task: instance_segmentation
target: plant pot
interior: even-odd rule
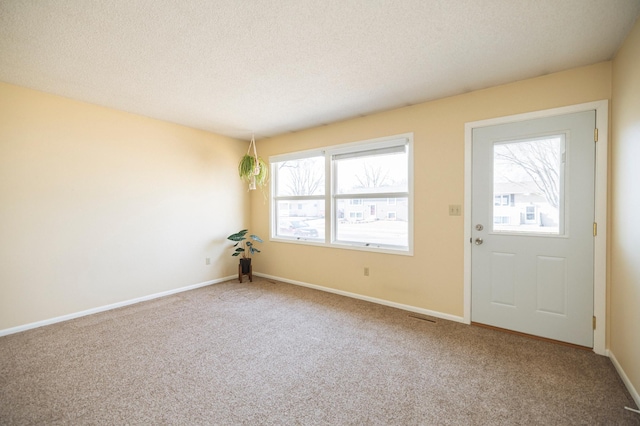
[[[251,270],[251,258],[240,258],[240,263],[242,274],[249,274]]]

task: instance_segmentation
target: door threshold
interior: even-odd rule
[[[593,348],[570,343],[561,341],[538,336],[511,330],[493,326],[472,321],[470,325],[507,333],[538,340],[556,344],[573,348],[583,350],[589,351],[593,351]]]

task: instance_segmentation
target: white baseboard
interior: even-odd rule
[[[57,317],[18,326],[6,329],[0,330],[0,337],[40,327],[81,317],[122,307],[150,300],[194,289],[230,280],[238,276],[234,275],[191,285],[141,297],[94,308]]]
[[[640,395],[633,385],[620,364],[611,350],[608,350],[608,355],[620,377],[631,395],[637,407],[640,407]]]
[[[396,308],[411,312],[462,323],[464,322],[464,318],[462,317],[439,312],[398,303],[386,300],[362,295],[308,283],[288,279],[255,272],[253,275],[271,279],[291,284],[310,288],[331,293],[362,300],[378,304]]]

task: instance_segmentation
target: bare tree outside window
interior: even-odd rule
[[[363,192],[368,193],[374,193],[371,190],[381,188],[392,188],[399,191],[406,190],[407,186],[407,154],[403,152],[399,153],[392,153],[381,155],[350,158],[337,161],[337,176],[338,192],[343,194]]]
[[[278,165],[283,181],[283,189],[286,194],[298,196],[313,195],[321,194],[324,187],[324,170],[320,167],[316,159],[306,159],[291,161],[286,161]]]
[[[493,171],[494,179],[493,216],[493,230],[501,232],[528,232],[550,234],[560,234],[562,227],[562,213],[561,189],[563,168],[564,136],[558,135],[525,140],[495,143]]]
[[[504,166],[512,168],[513,175],[527,176],[539,190],[549,204],[558,209],[560,197],[559,191],[560,177],[560,138],[495,145],[495,159],[504,162]],[[515,180],[504,174],[505,180],[515,183],[522,182],[522,178]]]
[[[370,164],[364,161],[362,164],[363,169],[362,174],[356,174],[355,178],[361,188],[377,188],[389,185],[391,180],[389,177],[389,169],[380,165],[376,166]]]

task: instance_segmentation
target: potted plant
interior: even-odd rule
[[[260,251],[251,240],[261,243],[264,241],[261,238],[253,234],[249,234],[247,237],[248,230],[244,229],[227,237],[227,239],[235,242],[234,246],[235,250],[232,256],[242,256],[240,259],[240,265],[242,274],[248,274],[251,270],[251,256],[256,253],[260,253]]]
[[[241,159],[238,168],[238,172],[241,179],[249,184],[249,190],[255,190],[258,185],[261,188],[265,186],[268,180],[268,168],[266,162],[260,157],[258,157],[256,147],[255,138],[252,136],[248,151]],[[253,147],[253,155],[250,154],[252,145]]]
[[[264,187],[268,180],[268,167],[263,159],[259,157],[247,154],[245,154],[241,159],[238,168],[238,172],[241,179],[249,184],[249,190],[255,190],[257,186]]]

